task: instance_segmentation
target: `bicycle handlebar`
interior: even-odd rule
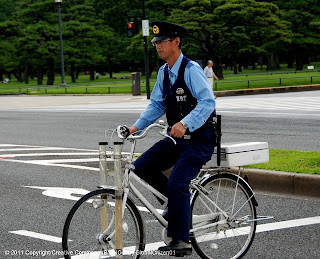
[[[163,130],[159,132],[162,135],[169,138],[176,144],[176,142],[172,137],[168,135],[167,130],[168,132],[168,125],[167,127],[161,119],[159,122],[160,123],[154,123],[148,126],[142,133],[138,135],[133,135],[138,132],[136,132],[126,137],[121,134],[122,130],[121,127],[127,127],[125,126],[118,126],[117,129],[117,133],[119,138],[124,139],[133,140],[137,139],[141,139],[145,137],[149,132],[151,128],[157,127],[163,129]]]

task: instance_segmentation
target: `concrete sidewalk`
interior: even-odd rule
[[[126,102],[139,102],[146,103],[151,102],[144,96],[133,96],[128,94],[126,95],[120,95],[117,94],[113,95],[51,95],[46,95],[42,96],[38,95],[4,95],[0,96],[0,109],[13,109],[36,108],[43,108],[63,106],[86,105],[98,104],[102,104],[109,103],[107,104]]]
[[[110,95],[65,95],[60,96],[11,95],[4,95],[0,96],[0,109],[13,109],[36,108],[43,108],[59,106],[78,105],[86,105],[110,103],[133,102],[149,103],[150,101],[144,96],[134,96],[127,94],[114,94]],[[309,196],[320,197],[320,175],[313,175],[272,171],[253,169],[244,169],[241,173],[241,175],[248,175],[250,184],[254,190],[258,190],[298,195],[305,195]],[[215,92],[218,97],[224,96],[273,93],[286,92],[301,91],[320,90],[320,85],[313,85],[311,86],[305,86],[283,87],[271,88],[251,89]],[[234,173],[237,169],[231,169]]]

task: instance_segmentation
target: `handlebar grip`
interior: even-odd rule
[[[125,125],[121,125],[117,127],[117,131],[118,137],[122,139],[126,139],[130,134],[130,132],[129,128]]]

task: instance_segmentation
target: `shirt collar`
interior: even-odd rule
[[[181,53],[179,57],[171,69],[170,68],[168,65],[168,70],[169,72],[175,74],[173,75],[178,76],[178,72],[183,58],[183,54]]]

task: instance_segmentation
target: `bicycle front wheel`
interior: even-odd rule
[[[192,226],[191,241],[195,249],[201,258],[217,258],[226,259],[243,257],[251,245],[255,234],[256,226],[256,214],[255,201],[252,192],[243,179],[228,173],[223,173],[211,176],[201,184],[202,188],[202,192],[196,191],[194,194],[191,202],[192,216]]]
[[[62,244],[65,258],[89,259],[94,258],[108,258],[116,256],[115,243],[115,191],[112,189],[103,189],[90,192],[77,201],[69,213],[66,220],[63,231]],[[144,250],[145,244],[142,218],[137,208],[132,201],[128,196],[122,221],[123,241],[123,257],[139,258],[139,252]],[[105,232],[103,240],[101,240],[101,234]]]

